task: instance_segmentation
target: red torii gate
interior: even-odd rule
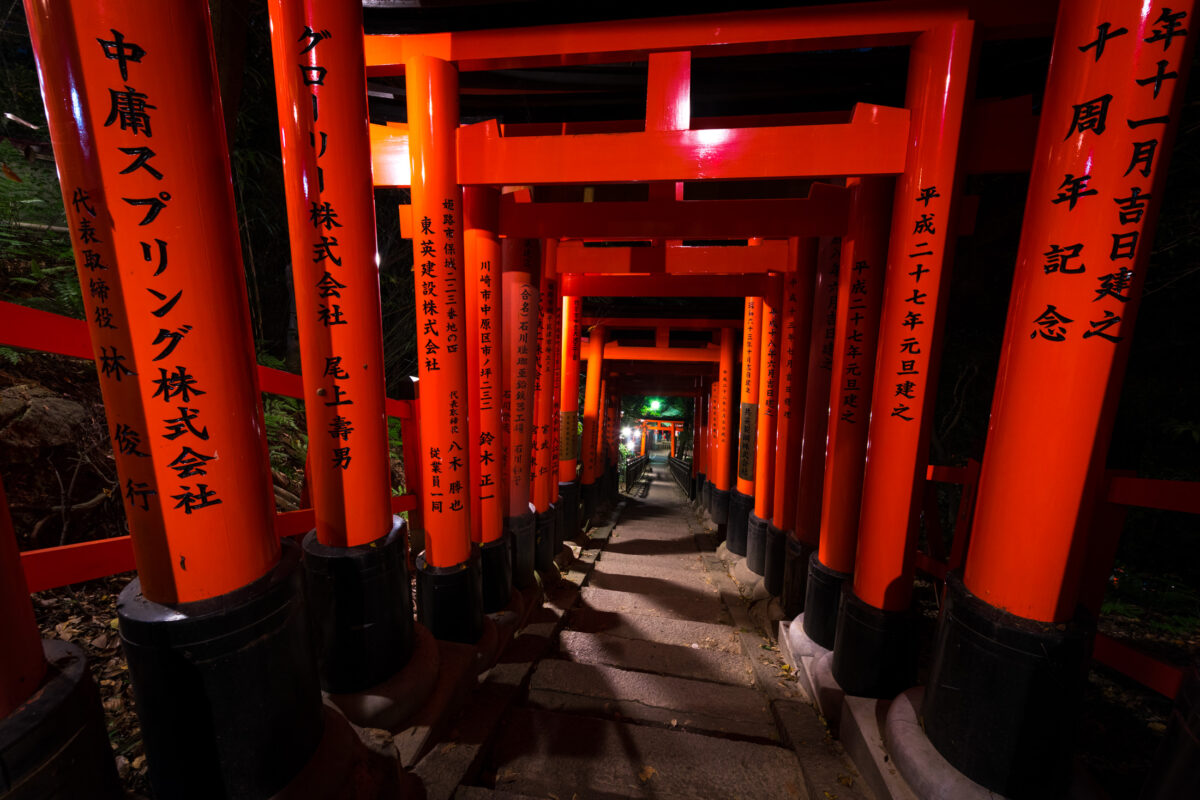
[[[365,63],[368,75],[404,74],[409,82],[409,137],[389,135],[397,130],[370,131],[377,184],[413,186],[409,226],[440,258],[463,229],[461,185],[604,182],[804,176],[899,175],[880,334],[881,359],[896,359],[902,375],[927,375],[936,363],[935,314],[923,331],[904,324],[910,288],[914,302],[936,309],[949,270],[942,269],[957,178],[979,164],[971,159],[984,137],[970,142],[959,157],[958,136],[964,122],[989,111],[967,107],[963,87],[967,83],[972,38],[990,29],[1044,31],[1051,27],[1052,3],[882,3],[863,7],[810,8],[686,20],[618,23],[411,37],[365,37],[365,61],[356,45],[362,24],[356,4],[329,5],[348,14],[318,20],[303,16],[298,4],[277,0],[273,12],[279,29],[301,22],[311,33],[308,50],[277,33],[277,57],[282,64],[316,51],[300,69],[324,69],[315,59],[349,41],[330,61],[356,81],[355,63]],[[1142,50],[1117,57],[1135,38],[1153,43],[1156,19],[1107,0],[1066,0],[1056,28],[1057,46],[1072,59],[1054,64],[1036,151],[1048,160],[1038,160],[1031,184],[1051,205],[1028,210],[1017,279],[1021,301],[1010,316],[1003,374],[1007,377],[994,409],[1006,443],[988,451],[981,482],[974,540],[963,582],[953,581],[946,637],[969,638],[980,616],[1028,633],[1026,622],[1037,623],[1021,666],[1036,678],[1045,663],[1081,664],[1085,649],[1074,646],[1090,634],[1072,623],[1079,584],[1085,583],[1079,545],[1098,495],[1102,464],[1079,455],[1079,446],[1107,441],[1113,407],[1112,375],[1121,375],[1149,248],[1137,236],[1150,232],[1166,166],[1162,163],[1184,93],[1179,82],[1154,85],[1153,96],[1128,84],[1130,66],[1146,68],[1161,55],[1178,74],[1186,74],[1190,39],[1170,51]],[[206,130],[203,150],[161,153],[161,163],[184,176],[195,195],[166,208],[216,216],[209,227],[218,256],[191,255],[224,268],[217,272],[184,269],[180,310],[209,305],[234,310],[225,318],[203,317],[204,325],[186,323],[197,332],[187,342],[160,328],[156,344],[179,348],[221,377],[219,389],[187,409],[246,429],[233,443],[222,442],[223,460],[233,463],[223,484],[184,484],[169,509],[155,488],[184,478],[169,457],[174,444],[118,452],[119,472],[131,491],[125,497],[142,582],[130,595],[167,608],[163,619],[140,617],[126,605],[121,616],[124,637],[150,639],[159,625],[185,632],[187,602],[211,602],[221,614],[243,614],[295,603],[294,584],[282,578],[265,591],[259,579],[296,570],[295,548],[284,547],[280,558],[263,484],[254,365],[245,348],[234,239],[228,226],[231,205],[212,70],[193,68],[212,61],[200,3],[185,3],[189,15],[182,26],[153,3],[90,10],[85,3],[70,3],[72,14],[30,13],[65,194],[75,187],[105,201],[106,233],[150,225],[166,200],[148,171],[123,180],[110,147],[98,155],[81,144],[96,141],[104,147],[142,141],[121,122],[119,131],[100,123],[108,109],[101,91],[79,98],[82,112],[64,103],[80,74],[102,76],[163,58],[144,74],[141,90],[181,95],[206,111],[203,119],[165,111],[157,118],[160,131],[179,125]],[[470,502],[438,477],[472,470],[453,460],[466,449],[466,349],[471,343],[454,318],[464,318],[464,292],[475,290],[458,283],[462,263],[443,264],[427,277],[454,315],[419,308],[419,335],[439,348],[436,363],[422,360],[420,447],[413,445],[411,469],[421,478],[420,515],[426,533],[425,555],[419,567],[419,614],[441,636],[475,640],[482,624],[477,558],[471,552]],[[873,384],[872,463],[866,476],[853,579],[854,611],[839,622],[853,631],[857,649],[835,646],[835,675],[864,692],[879,691],[879,669],[895,667],[897,631],[904,632],[903,588],[899,597],[887,591],[905,580],[911,568],[914,500],[923,470],[932,393],[914,385],[904,397],[917,402],[897,402],[881,375]],[[689,58],[767,47],[797,49],[901,43],[911,45],[910,90],[907,110],[860,105],[846,120],[775,120],[775,125],[730,124],[727,120],[706,127],[678,113],[687,95]],[[651,63],[647,128],[598,135],[585,126],[560,133],[502,128],[493,122],[457,129],[456,70],[646,58]],[[1121,87],[1114,107],[1138,124],[1163,126],[1162,148],[1157,163],[1143,148],[1137,188],[1148,201],[1120,218],[1121,245],[1128,250],[1130,282],[1089,328],[1052,292],[1070,293],[1041,265],[1045,236],[1068,236],[1099,252],[1109,248],[1107,219],[1100,217],[1099,203],[1081,203],[1081,196],[1102,191],[1110,200],[1131,189],[1116,179],[1100,176],[1090,186],[1076,184],[1069,208],[1060,205],[1059,172],[1084,175],[1075,161],[1084,142],[1115,164],[1134,143],[1129,132],[1097,141],[1095,127],[1083,127],[1064,117],[1073,100],[1083,100],[1111,85]],[[1054,747],[1041,747],[1040,741],[1056,742],[1077,685],[1036,686],[1020,696],[993,696],[979,686],[952,704],[932,692],[926,704],[927,731],[939,748],[959,768],[998,791],[1053,780],[1062,753]],[[771,240],[757,247],[689,248],[669,244],[620,250],[563,244],[558,255],[562,295],[763,297],[770,294]],[[281,84],[280,104],[312,101],[312,124],[318,121],[318,100],[325,104],[328,129],[307,124],[283,130],[289,176],[303,175],[323,203],[337,203],[345,215],[336,227],[353,222],[345,243],[361,247],[363,206],[334,183],[325,186],[321,159],[328,156],[345,167],[347,184],[362,169],[365,114],[331,115],[328,108],[359,101],[334,82]],[[105,399],[117,426],[141,426],[147,438],[152,422],[144,407],[156,396],[150,385],[156,360],[145,341],[154,339],[158,311],[132,284],[118,284],[124,314],[119,334],[93,327],[94,354],[102,372]],[[353,345],[323,330],[353,310],[369,317],[378,300],[338,277],[345,273],[319,269],[320,304],[304,325],[315,342],[304,357],[304,398],[314,406],[341,403],[353,380],[334,363],[342,346],[366,360],[366,375],[375,373],[369,357],[379,350],[370,326]],[[362,451],[330,447],[330,459],[314,461],[318,505],[311,521],[322,546],[336,539],[332,560],[353,559],[361,542],[378,542],[393,534],[363,520],[338,521],[335,507],[363,489],[363,506],[388,528],[394,504],[366,485],[331,479],[343,470],[370,460]],[[308,753],[321,732],[315,679],[286,693],[295,713],[286,720],[267,715],[275,728],[239,730],[251,747],[269,739],[285,752]],[[194,727],[187,715],[142,717],[149,743],[156,791],[183,797],[201,787],[171,769]],[[160,277],[169,241],[140,242],[136,234],[100,249],[78,247],[80,278],[86,279],[100,257],[138,279]],[[1047,520],[1020,529],[1036,547],[1013,548],[1011,513],[1027,498],[1030,466],[1021,454],[1029,441],[1042,442],[1049,431],[1065,441],[1051,462],[1036,465],[1051,480],[1031,480]],[[972,728],[972,720],[1014,703],[1037,718],[1031,727],[1044,735],[1031,748],[1013,749],[993,745],[1015,731]],[[1060,407],[1028,392],[1064,356],[1088,378],[1074,387],[1069,424],[1063,425]],[[719,365],[716,429],[729,454],[734,352],[732,330],[723,329],[716,363]],[[986,141],[998,155],[992,163],[1023,169],[1028,163],[1028,116],[1019,116]],[[312,264],[349,257],[352,247],[333,251],[332,227],[307,229],[296,194],[289,193],[295,250],[310,245],[326,255]],[[1103,65],[1100,48],[1074,56],[1077,47],[1095,35],[1097,18],[1112,16],[1138,35],[1110,45]],[[986,673],[942,648],[931,686],[964,685],[962,680]],[[240,788],[274,785],[277,789],[299,772],[301,756],[274,765],[270,774],[230,777]],[[552,271],[546,263],[514,262],[515,284],[541,290]],[[201,526],[191,515],[207,508],[203,530],[225,533],[221,564],[211,562],[209,545],[194,535]],[[143,691],[164,680],[163,667],[147,659],[140,668],[130,664]],[[253,683],[227,688],[227,708],[238,709],[240,698],[272,693]],[[146,187],[145,210],[113,202],[125,186]],[[306,656],[271,642],[270,664],[305,662]],[[585,408],[585,435],[599,441],[603,407]],[[917,264],[916,278],[896,267],[918,246],[930,261]],[[822,585],[839,589],[852,576],[836,569],[820,573]],[[597,227],[600,239],[630,222],[616,214]],[[590,361],[599,365],[605,357],[603,329],[595,336]],[[70,221],[76,238],[90,222],[77,205]],[[503,218],[482,221],[479,230],[512,237],[503,230]],[[1090,285],[1067,300],[1090,312]],[[362,387],[363,404],[384,408],[368,381]],[[529,231],[525,209],[509,212],[508,222]],[[324,436],[335,422],[313,414],[310,425]],[[239,677],[269,674],[275,679],[287,670],[236,670]],[[539,379],[553,375],[552,358],[538,358]],[[94,42],[82,30],[112,31],[114,39]],[[611,147],[639,154],[634,160],[606,157]],[[136,522],[156,495],[155,520]],[[690,230],[673,218],[666,238]],[[218,432],[187,425],[202,442]],[[1016,579],[1031,567],[1038,580],[1034,586]],[[324,678],[328,686],[330,659],[343,654],[324,652]],[[154,245],[162,242],[158,270],[152,276]],[[229,514],[237,519],[214,528],[214,516]],[[232,716],[218,716],[223,729],[237,729]],[[207,455],[194,449],[187,470]],[[778,236],[812,235],[782,227]],[[529,377],[514,374],[516,393]],[[155,42],[154,54],[133,43]],[[84,299],[92,319],[95,295]],[[685,209],[658,209],[677,218]],[[530,321],[534,308],[516,307]],[[560,218],[554,224],[577,225],[577,220]],[[175,694],[192,692],[171,681]],[[1184,0],[1181,13],[1191,14],[1192,4]],[[327,154],[326,135],[338,146]],[[403,151],[405,177],[395,155]],[[1048,701],[1043,709],[1031,706],[1034,699]],[[365,534],[349,532],[361,521]],[[537,346],[552,354],[553,342]]]

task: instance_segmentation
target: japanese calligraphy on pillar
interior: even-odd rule
[[[553,382],[554,358],[552,352],[554,309],[553,299],[556,293],[555,282],[542,280],[539,294],[539,317],[536,358],[533,371],[533,393],[537,403],[534,412],[530,463],[531,475],[535,482],[555,469],[557,459],[552,457],[550,450],[554,387]]]
[[[500,287],[499,266],[490,259],[479,262],[478,292],[478,368],[479,412],[493,412],[499,409],[502,382],[495,366],[503,349],[495,350],[500,324],[496,299],[497,291]],[[502,485],[498,474],[500,463],[497,458],[501,444],[497,431],[485,426],[478,431],[478,481],[481,502],[495,499],[496,486]],[[492,414],[480,413],[481,420],[492,419]]]
[[[95,39],[105,59],[115,62],[98,91],[107,94],[108,113],[102,126],[119,132],[117,149],[125,158],[124,166],[109,177],[123,205],[112,209],[112,237],[136,243],[144,265],[132,276],[122,276],[138,284],[125,291],[142,292],[152,299],[148,307],[151,319],[136,320],[149,340],[132,342],[136,351],[149,353],[141,378],[154,387],[149,404],[161,403],[162,428],[156,434],[170,443],[167,464],[174,484],[164,498],[156,498],[159,489],[149,481],[125,480],[126,507],[149,512],[155,499],[171,501],[164,508],[190,515],[223,503],[215,451],[211,449],[203,406],[197,399],[209,392],[208,382],[201,382],[190,357],[196,353],[185,344],[205,335],[191,320],[184,285],[170,269],[170,247],[182,224],[167,211],[172,205],[173,180],[168,167],[158,156],[153,130],[160,99],[138,89],[140,71],[154,68],[153,57],[141,44],[128,40],[121,30],[113,29]],[[89,283],[89,294],[96,299],[107,293],[100,236],[92,223],[96,216],[83,191],[77,188],[71,204],[75,207],[79,241],[85,268],[98,276]],[[115,345],[101,354],[100,377],[118,381],[135,374]],[[119,422],[114,431],[114,450],[128,455],[139,454],[143,432]],[[117,322],[108,304],[95,306],[92,321],[96,329],[115,329]]]
[[[779,416],[790,420],[795,409],[800,405],[794,401],[799,398],[797,377],[793,373],[797,332],[796,316],[800,275],[796,269],[785,273],[783,287],[782,322],[778,323],[781,334],[779,338],[781,379],[778,383],[779,402],[778,407]]]
[[[837,302],[841,253],[841,238],[835,238],[829,242],[829,246],[822,251],[829,258],[828,262],[820,267],[826,272],[825,284],[830,288],[821,328],[821,338],[819,368],[832,372],[835,346]]]
[[[578,385],[582,330],[580,312],[581,308],[580,299],[576,297],[563,297],[563,335],[567,337],[561,349],[563,353],[560,366],[560,385],[566,387],[564,391]],[[572,397],[568,403],[569,409],[561,410],[559,414],[559,459],[565,461],[576,460],[579,447],[579,415],[577,397]],[[569,371],[574,381],[563,380]]]
[[[866,260],[856,260],[851,270],[844,343],[844,360],[839,381],[840,406],[839,419],[852,424],[867,420],[859,412],[862,392],[870,390],[870,366],[865,362],[874,358],[874,334],[864,331],[865,326],[875,324],[869,313],[868,298],[871,266]],[[864,368],[869,371],[864,377]]]
[[[1061,142],[1056,143],[1054,165],[1057,189],[1051,196],[1030,198],[1031,203],[1045,204],[1046,224],[1039,228],[1043,281],[1039,286],[1038,314],[1029,320],[1029,337],[1050,346],[1077,340],[1099,348],[1114,345],[1124,339],[1124,321],[1130,316],[1128,304],[1144,276],[1139,274],[1148,255],[1146,214],[1160,192],[1159,161],[1166,156],[1167,134],[1177,120],[1176,96],[1188,33],[1188,11],[1154,3],[1145,14],[1135,6],[1108,5],[1114,11],[1061,57],[1080,63],[1073,66],[1086,76],[1073,84],[1074,96],[1058,98],[1057,107],[1047,107],[1044,113],[1060,120]]]
[[[391,528],[390,489],[384,408],[383,356],[372,189],[358,177],[370,168],[365,99],[362,95],[361,13],[351,5],[276,0],[271,7],[272,37],[289,228],[309,440],[312,493],[319,541],[330,546],[358,546],[377,539]]]

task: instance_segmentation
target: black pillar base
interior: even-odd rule
[[[822,647],[832,650],[835,643],[838,617],[843,585],[851,577],[849,573],[843,573],[830,569],[820,562],[818,555],[814,550],[809,560],[809,571],[804,611],[804,630],[811,639]]]
[[[848,695],[885,699],[890,699],[915,685],[917,676],[917,641],[913,616],[909,610],[893,611],[878,609],[854,595],[851,582],[843,585],[843,593],[837,624],[832,669],[835,680]]]
[[[423,552],[416,560],[417,606],[418,619],[437,639],[468,644],[476,644],[483,634],[482,588],[480,559],[477,550],[467,562],[444,568],[429,566]]]
[[[375,542],[355,547],[328,547],[320,543],[314,530],[305,536],[303,543],[307,598],[319,664],[322,689],[331,693],[354,693],[378,684],[402,668],[412,655],[414,628],[406,548],[406,523],[394,516],[391,532]]]
[[[753,497],[734,489],[730,495],[728,505],[727,531],[726,545],[729,552],[739,556],[745,556],[747,551],[747,528],[754,501]]]
[[[770,595],[778,597],[782,595],[784,585],[786,557],[787,533],[771,524],[767,525],[764,548],[764,587]]]
[[[707,513],[711,513],[713,485],[707,478],[701,488],[700,503],[700,509]]]
[[[607,497],[610,503],[614,503],[618,502],[620,498],[620,472],[618,464],[612,464],[609,468],[607,474],[608,483],[607,488]]]
[[[720,526],[728,524],[730,509],[730,492],[713,486],[711,490],[711,496],[710,515],[714,523]]]
[[[534,557],[535,568],[539,571],[549,571],[553,566],[556,553],[556,522],[557,514],[556,507],[551,503],[546,511],[537,513],[535,525],[535,550]]]
[[[755,513],[751,512],[748,519],[746,533],[746,565],[754,573],[761,576],[765,574],[765,567],[768,521],[758,517]]]
[[[1076,619],[1062,625],[1033,621],[1001,611],[968,592],[957,573],[947,576],[945,602],[939,623],[933,664],[921,711],[928,739],[955,768],[984,787],[1007,797],[1066,797],[1070,774],[1070,756],[1085,683],[1094,625],[1081,609]]]
[[[1142,800],[1169,800],[1176,798],[1200,796],[1200,653],[1193,657],[1191,667],[1185,672],[1167,728],[1165,737],[1156,755],[1141,794]]]
[[[112,750],[109,744],[104,713],[82,649],[73,644],[56,640],[43,640],[43,649],[48,666],[40,687],[26,702],[0,721],[0,795],[7,800],[44,800],[48,798],[96,798],[100,800],[122,800],[125,796],[118,779]]]
[[[581,535],[580,516],[580,485],[578,481],[558,482],[559,500],[557,505],[562,518],[558,530],[558,550],[565,541],[574,541]]]
[[[506,531],[502,531],[501,536],[494,541],[481,544],[479,548],[480,558],[482,610],[485,615],[505,610],[509,603],[512,595],[512,555],[510,537]]]
[[[536,519],[534,512],[530,511],[517,517],[506,517],[503,522],[504,530],[510,539],[512,550],[513,587],[520,590],[536,585],[535,560]]]
[[[580,490],[583,526],[592,525],[595,519],[599,500],[600,490],[598,481],[591,483],[580,483]]]
[[[703,473],[698,473],[693,479],[692,492],[689,498],[693,504],[701,502],[703,494],[703,489],[706,484],[706,475]]]
[[[781,596],[784,614],[787,619],[793,619],[804,612],[807,592],[809,558],[815,551],[814,547],[802,541],[790,532],[786,536],[784,560],[783,590]]]
[[[268,798],[280,790],[305,766],[321,741],[324,726],[318,671],[305,604],[300,547],[284,540],[280,562],[270,573],[244,588],[207,600],[170,606],[153,603],[142,596],[137,578],[121,592],[117,607],[121,635],[142,730],[155,797],[206,800],[229,797]]]

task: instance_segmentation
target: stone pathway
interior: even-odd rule
[[[556,798],[562,800],[601,798],[712,798],[846,800],[871,797],[792,677],[783,668],[774,644],[753,628],[747,604],[716,551],[712,528],[701,523],[661,461],[654,462],[625,501],[614,526],[592,532],[600,552],[583,549],[582,560],[596,559],[592,570],[579,573],[583,585],[561,609],[556,638],[546,643],[481,752],[475,786],[459,786],[455,798]]]

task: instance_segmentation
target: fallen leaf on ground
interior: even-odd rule
[[[655,768],[649,765],[647,765],[642,768],[638,775],[639,779],[642,783],[645,783],[651,779],[657,772]]]

